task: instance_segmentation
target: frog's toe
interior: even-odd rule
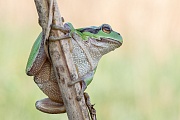
[[[65,113],[66,112],[65,107],[63,103],[58,103],[53,101],[48,98],[46,98],[41,100],[40,100],[36,102],[35,107],[36,105],[36,108],[42,112],[43,112],[51,114],[56,114]]]

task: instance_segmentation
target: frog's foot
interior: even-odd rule
[[[56,114],[65,113],[66,112],[65,107],[63,103],[58,103],[53,101],[48,98],[46,98],[41,100],[40,100],[36,102],[35,107],[36,105],[36,108],[42,112],[43,112],[51,114]]]
[[[90,97],[89,97],[88,93],[84,92],[85,101],[90,113],[92,120],[97,120],[96,115],[96,110],[94,108],[94,104],[92,105],[90,101]]]
[[[76,84],[77,83],[81,82],[81,87],[82,85],[81,90],[79,94],[78,96],[77,94],[77,100],[80,101],[83,96],[84,92],[87,87],[87,86],[84,80],[75,80],[70,82],[69,81],[68,86],[72,86]]]

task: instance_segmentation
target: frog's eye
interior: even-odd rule
[[[106,24],[103,24],[102,27],[102,31],[108,34],[110,34],[112,30],[110,25]]]

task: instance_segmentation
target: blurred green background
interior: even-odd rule
[[[61,13],[65,20],[71,22],[76,28],[94,25],[100,26],[103,22],[110,24],[114,30],[120,32],[124,39],[124,43],[121,48],[117,49],[103,57],[100,62],[95,76],[93,81],[86,91],[90,94],[92,103],[96,103],[97,116],[99,120],[180,120],[180,34],[180,0],[92,0],[58,0]],[[38,18],[35,6],[33,0],[0,0],[0,120],[67,120],[66,114],[58,115],[50,115],[42,113],[36,110],[34,105],[37,100],[46,97],[39,89],[34,82],[32,77],[28,77],[25,73],[25,68],[29,53],[33,43],[41,30],[38,24]]]

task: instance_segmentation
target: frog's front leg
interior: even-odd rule
[[[57,25],[53,25],[51,26],[52,30],[59,30],[65,34],[59,37],[50,36],[49,39],[51,41],[55,41],[65,39],[71,38],[70,33],[70,28],[68,27],[67,26],[65,23],[64,27]]]
[[[58,103],[53,101],[48,98],[47,98],[37,101],[35,105],[37,109],[43,112],[51,114],[56,114],[65,113],[66,112],[65,107],[63,103]]]
[[[55,24],[51,25],[51,28],[54,30],[59,30],[64,33],[69,33],[70,31],[69,27],[65,24],[64,27],[63,27],[59,25],[53,25]]]
[[[79,94],[78,96],[77,94],[77,100],[80,101],[83,96],[84,92],[87,87],[87,86],[84,80],[80,79],[81,80],[75,80],[68,83],[69,88],[70,87],[76,84],[77,83],[81,82],[81,87],[82,85],[81,90]]]
[[[71,86],[75,85],[75,84],[80,82],[81,84],[81,90],[79,94],[78,96],[77,94],[77,100],[80,101],[84,94],[84,92],[87,87],[91,82],[92,80],[96,69],[92,71],[91,71],[81,78],[80,78],[76,80],[74,80],[68,83],[68,86]]]

